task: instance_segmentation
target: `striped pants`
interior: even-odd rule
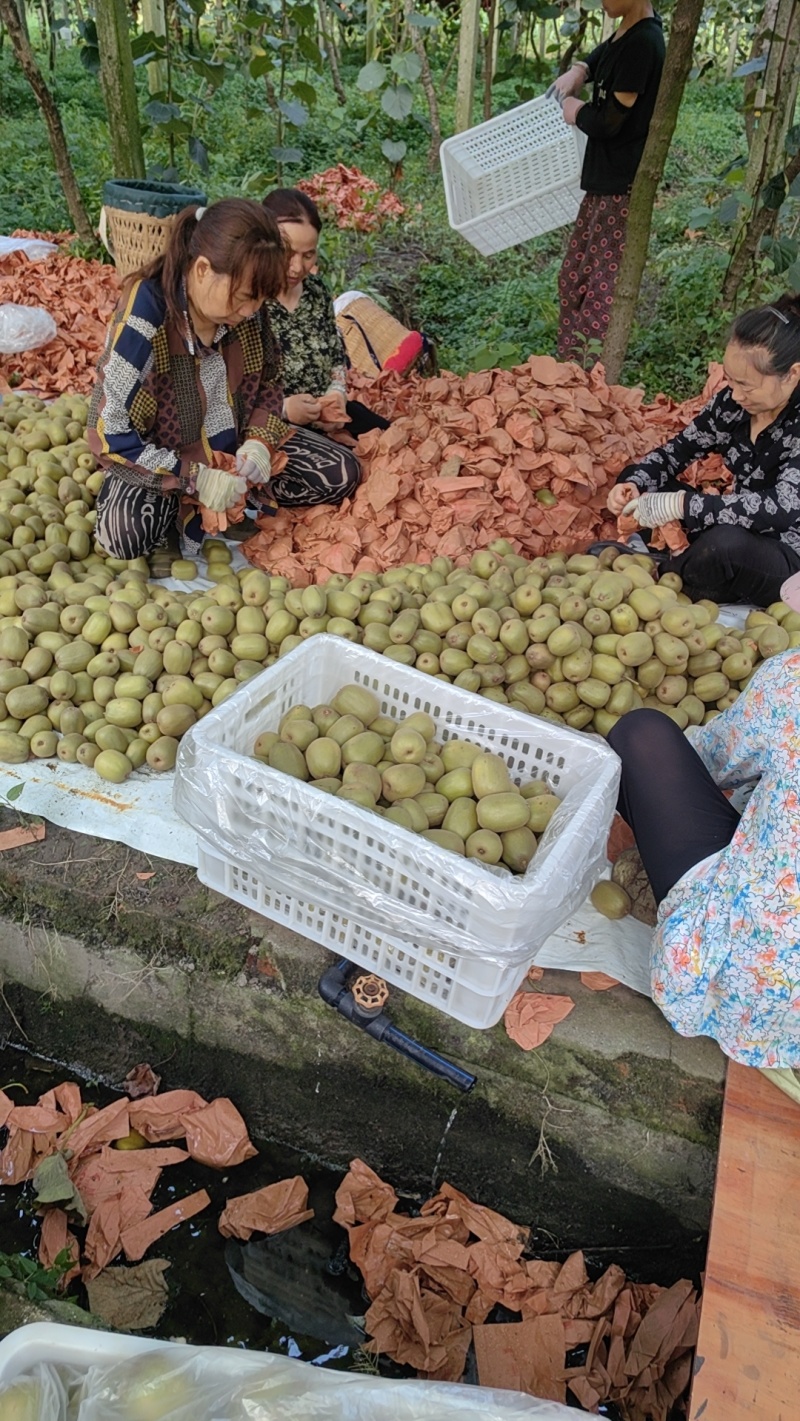
[[[113,557],[127,560],[148,555],[165,540],[179,518],[180,492],[161,494],[130,484],[110,469],[106,474],[96,501],[97,518],[96,537],[102,548]],[[296,431],[283,447],[288,459],[286,466],[269,484],[273,498],[280,506],[299,507],[326,503],[338,504],[355,492],[361,477],[360,464],[352,451],[312,429],[304,428]],[[250,501],[258,505],[258,486],[252,489]]]

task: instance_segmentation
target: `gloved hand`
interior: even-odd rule
[[[270,452],[265,445],[258,440],[250,439],[243,442],[236,454],[236,466],[238,475],[245,479],[248,484],[261,483],[268,483],[272,470],[272,462]]]
[[[686,495],[685,491],[666,491],[664,492],[647,492],[630,501],[623,510],[623,515],[634,517],[641,528],[656,528],[672,521],[683,521]]]
[[[247,480],[238,474],[233,474],[200,464],[195,479],[195,487],[199,501],[210,511],[220,513],[225,512],[241,498],[247,489]]]

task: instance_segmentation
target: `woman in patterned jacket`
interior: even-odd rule
[[[764,1070],[774,1083],[800,1102],[800,712],[800,650],[790,650],[763,663],[734,705],[705,724],[684,732],[662,712],[643,708],[620,719],[607,738],[623,763],[618,810],[631,827],[659,907],[650,960],[652,997],[679,1035],[710,1035],[734,1061]],[[740,815],[725,793],[742,786],[753,788]],[[800,610],[800,577],[793,577],[783,591],[786,602]]]
[[[354,438],[372,429],[386,429],[390,423],[358,401],[347,400],[345,355],[329,290],[317,271],[319,239],[322,225],[319,211],[312,199],[299,189],[275,189],[263,199],[263,207],[277,222],[289,253],[287,280],[282,290],[266,306],[269,321],[281,348],[284,393],[284,418],[306,430],[308,436],[329,445],[324,433],[341,429]]]
[[[87,438],[106,475],[97,499],[97,540],[106,551],[122,560],[149,555],[197,505],[222,514],[245,494],[257,510],[274,513],[276,506],[340,502],[359,483],[360,469],[350,452],[330,443],[323,451],[282,419],[283,391],[280,381],[280,354],[262,307],[286,282],[286,255],[279,229],[257,202],[227,198],[207,208],[189,206],[173,223],[166,252],[129,280],[111,324],[92,397]],[[280,445],[288,458],[282,470],[272,477],[272,456]]]
[[[662,564],[659,571],[675,571],[682,577],[684,590],[692,599],[766,606],[778,599],[783,580],[800,569],[800,297],[786,294],[771,304],[743,314],[734,321],[723,360],[727,383],[680,435],[623,470],[608,497],[608,508],[616,517],[624,511],[633,513],[642,529],[651,529],[676,519],[683,523],[690,545],[686,551]],[[713,452],[719,453],[732,476],[731,490],[720,495],[690,488],[677,477],[693,462]]]

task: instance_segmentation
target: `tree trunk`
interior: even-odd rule
[[[480,31],[479,26],[480,0],[461,0],[461,17],[458,54],[458,63],[455,118],[455,132],[461,132],[470,128],[472,124],[476,64]]]
[[[166,40],[166,16],[164,0],[142,0],[142,21],[144,29]],[[166,59],[151,59],[147,64],[148,90],[151,95],[166,93],[168,85],[168,77]]]
[[[565,73],[571,68],[577,51],[583,48],[589,18],[588,11],[581,6],[579,21],[575,33],[571,36],[566,50],[561,58],[559,66],[559,73]]]
[[[414,0],[404,0],[404,12],[413,48],[421,64],[421,82],[426,99],[431,129],[431,138],[428,153],[428,163],[429,171],[433,172],[437,165],[442,138],[440,112],[428,56],[424,41],[418,27],[411,24],[411,16],[414,12]]]
[[[744,186],[752,203],[740,218],[733,240],[731,257],[723,285],[722,295],[725,304],[733,305],[747,276],[752,270],[762,237],[772,230],[777,220],[777,210],[758,203],[762,190],[773,176],[786,169],[785,141],[794,111],[798,88],[798,66],[800,62],[800,0],[780,0],[768,54],[767,67],[763,74],[764,103],[754,130]]]
[[[725,68],[725,77],[726,81],[731,81],[736,63],[738,46],[741,33],[741,22],[736,22],[733,27],[729,38]]]
[[[488,25],[483,47],[483,117],[485,121],[492,118],[495,43],[497,14],[497,0],[488,0]]]
[[[704,0],[676,0],[662,78],[644,152],[632,189],[625,247],[615,290],[615,295],[603,348],[603,359],[609,384],[618,381],[632,329],[641,281],[647,255],[654,203],[674,131],[683,92],[691,67],[694,43],[703,10]]]
[[[378,19],[378,0],[366,0],[365,56],[367,64],[376,58],[377,47]]]
[[[95,14],[101,70],[100,75],[110,133],[113,176],[125,179],[145,177],[145,166],[135,84],[127,11],[124,0],[96,0]]]
[[[332,39],[326,11],[327,0],[318,0],[318,12],[319,26],[322,43],[329,65],[333,85],[339,105],[345,107],[347,98],[341,79],[337,54],[335,44]]]
[[[17,13],[25,36],[30,44],[30,37],[25,0],[15,0]]]
[[[95,242],[95,233],[80,192],[70,158],[63,126],[55,101],[38,66],[28,38],[20,20],[16,0],[0,0],[0,17],[6,29],[17,60],[34,94],[47,128],[49,141],[56,170],[63,189],[69,213],[77,235],[85,242]]]
[[[762,16],[752,43],[751,50],[748,58],[752,60],[761,56],[767,57],[770,44],[770,38],[775,28],[778,10],[779,0],[765,0]],[[745,120],[745,129],[748,147],[752,144],[755,127],[755,102],[757,93],[764,81],[763,70],[745,77],[744,83],[743,104]]]

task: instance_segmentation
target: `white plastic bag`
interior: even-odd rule
[[[42,239],[4,236],[0,236],[0,260],[7,255],[19,251],[23,252],[31,262],[46,260],[51,255],[58,250],[57,245]]]
[[[322,1369],[278,1355],[246,1353],[217,1348],[194,1349],[183,1345],[168,1345],[109,1366],[91,1368],[86,1378],[77,1421],[204,1421],[346,1421],[480,1421],[566,1421],[575,1413],[555,1402],[538,1400],[522,1394],[454,1384],[385,1379]]]
[[[67,1402],[65,1389],[55,1368],[43,1363],[32,1366],[24,1374],[4,1385],[0,1382],[0,1418],[4,1421],[65,1421],[67,1413]]]
[[[57,330],[56,323],[50,314],[42,308],[21,306],[13,303],[2,303],[0,307],[0,354],[6,355],[19,353],[45,345],[55,337]]]

